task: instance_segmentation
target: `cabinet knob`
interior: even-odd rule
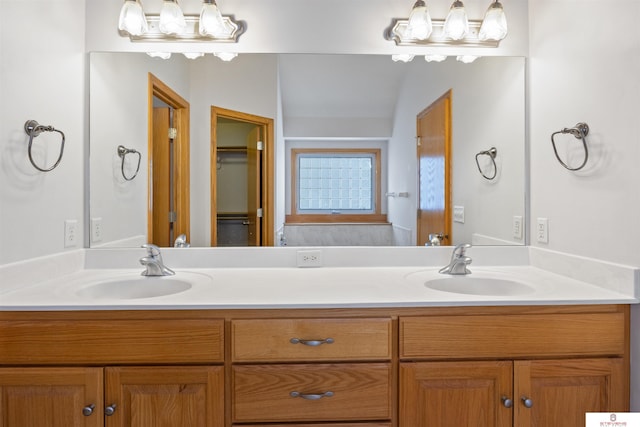
[[[115,412],[116,408],[116,404],[111,404],[105,408],[105,415],[108,416],[112,416]]]
[[[529,398],[525,396],[522,396],[521,399],[525,407],[530,408],[533,406],[533,401]]]
[[[290,396],[295,398],[299,397],[306,400],[317,400],[321,399],[325,397],[331,397],[335,394],[331,391],[328,391],[323,393],[317,394],[308,394],[302,393],[295,391],[290,392]]]
[[[95,407],[95,404],[91,404],[87,406],[86,406],[82,409],[82,413],[84,416],[88,416],[92,415],[93,412]]]
[[[308,340],[297,338],[291,338],[289,343],[296,344],[301,344],[309,346],[319,346],[323,344],[330,344],[334,343],[334,339],[333,338],[329,338],[316,340]]]
[[[501,399],[503,406],[507,408],[511,408],[513,405],[513,400],[505,396],[502,396]]]

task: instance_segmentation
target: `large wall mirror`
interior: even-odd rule
[[[189,240],[192,246],[211,246],[212,211],[211,204],[211,174],[220,156],[211,153],[212,106],[274,120],[273,159],[274,164],[272,229],[275,245],[285,241],[289,245],[418,245],[417,216],[421,176],[417,151],[418,116],[448,93],[450,97],[450,150],[447,154],[451,167],[448,191],[451,244],[470,242],[474,244],[507,245],[527,244],[522,232],[526,218],[525,79],[525,59],[520,57],[483,57],[468,65],[450,58],[440,63],[429,63],[419,56],[409,63],[395,63],[386,55],[243,54],[228,63],[210,55],[192,61],[177,53],[169,60],[154,59],[143,53],[90,53],[90,201],[91,247],[133,247],[147,241],[149,209],[153,206],[149,189],[149,122],[149,75],[152,75],[189,103],[190,162],[178,173],[189,174],[190,224]],[[285,224],[291,213],[291,151],[320,148],[374,148],[382,154],[379,207],[389,223],[384,225],[343,225],[337,220],[331,225]],[[227,176],[233,173],[235,153],[230,149],[221,162]],[[136,176],[138,155],[120,156],[119,145],[139,152],[142,160]],[[488,152],[495,147],[495,158]]]

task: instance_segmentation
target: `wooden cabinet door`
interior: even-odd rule
[[[223,367],[199,366],[197,367],[122,367],[106,368],[105,373],[106,382],[105,407],[116,405],[113,415],[105,417],[105,427],[224,427],[224,382]]]
[[[604,358],[598,359],[548,360],[514,362],[515,387],[514,408],[515,406],[514,425],[521,427],[535,427],[559,425],[570,427],[584,427],[586,412],[624,412],[629,410],[626,388],[624,362],[619,358]],[[523,399],[529,399],[530,408],[525,405]]]
[[[510,361],[474,361],[470,362],[438,362],[400,363],[400,394],[399,427],[458,427],[463,426],[486,427],[507,427],[512,425],[512,409],[503,404],[502,397],[512,399],[513,381],[513,367]]]
[[[0,373],[0,427],[101,427],[103,423],[103,370],[99,368],[1,368]],[[82,412],[86,406],[86,415]]]

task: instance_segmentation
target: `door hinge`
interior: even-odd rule
[[[177,213],[174,211],[172,211],[168,213],[169,221],[169,223],[175,223],[177,220]]]
[[[168,135],[169,139],[175,139],[177,136],[177,128],[168,128]]]
[[[259,151],[262,151],[263,149],[263,142],[261,141],[257,141],[257,145],[256,149]]]
[[[262,218],[263,216],[263,210],[262,208],[258,208],[257,211],[257,216],[258,218]]]

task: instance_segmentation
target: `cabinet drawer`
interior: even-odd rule
[[[392,324],[390,318],[370,318],[366,319],[256,319],[232,321],[232,357],[234,362],[302,361],[355,360],[387,360],[391,358],[392,346]]]
[[[391,368],[389,363],[367,363],[365,364],[345,364],[239,365],[233,367],[232,388],[232,416],[234,422],[281,422],[375,420],[389,420],[391,416]]]
[[[3,351],[0,355],[0,364],[10,365],[23,364],[63,365],[76,364],[185,363],[221,363],[224,357],[224,321],[217,319],[195,319],[95,320],[70,319],[66,320],[0,321],[0,347]]]
[[[491,358],[523,358],[540,357],[612,355],[623,355],[625,350],[625,313],[587,313],[581,314],[482,315],[464,316],[439,316],[409,317],[400,319],[400,358],[407,359]]]

